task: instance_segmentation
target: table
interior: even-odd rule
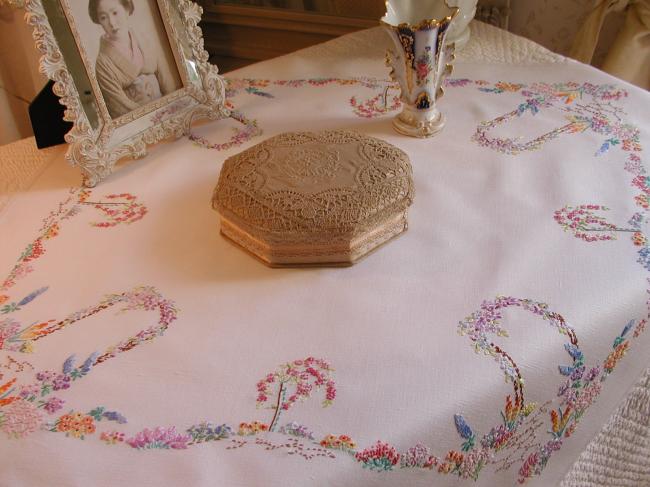
[[[389,125],[400,101],[381,61],[386,42],[379,30],[366,31],[229,74],[229,98],[238,119],[198,126],[189,140],[157,145],[143,161],[130,162],[93,191],[78,188],[80,178],[56,150],[35,183],[14,195],[0,214],[0,269],[6,269],[0,291],[0,454],[5,460],[0,485],[422,485],[559,485],[641,485],[648,480],[648,383],[647,282],[650,250],[645,236],[649,183],[642,160],[647,139],[648,93],[489,26],[473,24],[473,39],[459,58],[440,105],[449,123],[441,135],[424,141],[398,136]],[[349,269],[268,269],[223,239],[209,202],[223,159],[260,140],[287,130],[351,129],[382,138],[408,152],[413,163],[416,194],[407,234]]]

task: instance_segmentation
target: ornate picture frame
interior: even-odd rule
[[[70,145],[65,159],[82,170],[84,186],[92,187],[112,173],[117,161],[125,157],[141,158],[147,154],[147,146],[171,137],[177,138],[189,132],[192,122],[199,118],[215,119],[229,116],[229,111],[225,107],[225,84],[216,67],[208,62],[201,30],[198,26],[203,9],[191,0],[87,0],[25,0],[26,20],[32,26],[37,48],[42,54],[40,70],[54,82],[54,92],[66,108],[64,119],[75,124],[64,138]],[[111,7],[123,18],[133,16],[135,4],[138,9],[137,28],[114,26],[104,11]],[[128,30],[132,58],[113,40],[112,33]],[[142,41],[137,29],[154,42]],[[141,67],[138,77],[133,69],[133,65]]]

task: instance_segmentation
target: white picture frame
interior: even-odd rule
[[[166,138],[179,137],[189,132],[192,122],[198,118],[216,119],[229,116],[229,111],[225,107],[225,84],[216,67],[208,62],[199,23],[203,8],[189,0],[46,0],[25,0],[26,20],[33,27],[36,46],[42,54],[40,70],[54,82],[54,91],[66,108],[64,118],[75,125],[64,137],[69,146],[66,157],[71,164],[82,169],[84,186],[93,187],[113,172],[117,161],[125,157],[141,158],[146,155],[148,146]],[[129,20],[143,33],[128,25],[129,52],[112,40],[121,27],[108,24],[106,10],[115,5],[123,7]],[[138,66],[143,67],[131,85],[123,88],[123,81],[134,74]],[[141,10],[134,21],[134,5]]]

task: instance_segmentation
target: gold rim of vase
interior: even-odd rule
[[[388,7],[390,0],[385,0],[386,13],[384,15],[380,20],[380,24],[393,29],[407,29],[414,31],[436,28],[445,23],[450,23],[460,11],[460,7],[449,7],[445,0],[445,5],[452,10],[451,14],[440,19],[424,19],[413,25],[407,22],[404,22],[397,25],[389,23],[384,20],[388,12]]]

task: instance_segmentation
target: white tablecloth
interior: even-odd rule
[[[435,138],[419,141],[395,134],[389,123],[399,103],[381,60],[383,46],[376,30],[231,73],[229,99],[245,126],[231,119],[195,128],[195,140],[209,139],[217,151],[185,140],[156,146],[145,160],[130,163],[91,192],[78,189],[79,175],[58,158],[28,190],[15,196],[0,217],[0,268],[7,271],[0,292],[0,454],[5,460],[0,485],[382,485],[557,485],[648,367],[647,297],[650,250],[645,238],[649,185],[642,159],[647,137],[648,94],[587,67],[526,46],[514,64],[460,56],[440,107],[449,117],[445,130]],[[286,131],[341,128],[377,136],[407,151],[413,164],[416,192],[408,233],[350,269],[267,269],[222,238],[209,200],[224,158],[269,136]],[[496,39],[484,53],[495,52],[501,32],[486,29]]]

